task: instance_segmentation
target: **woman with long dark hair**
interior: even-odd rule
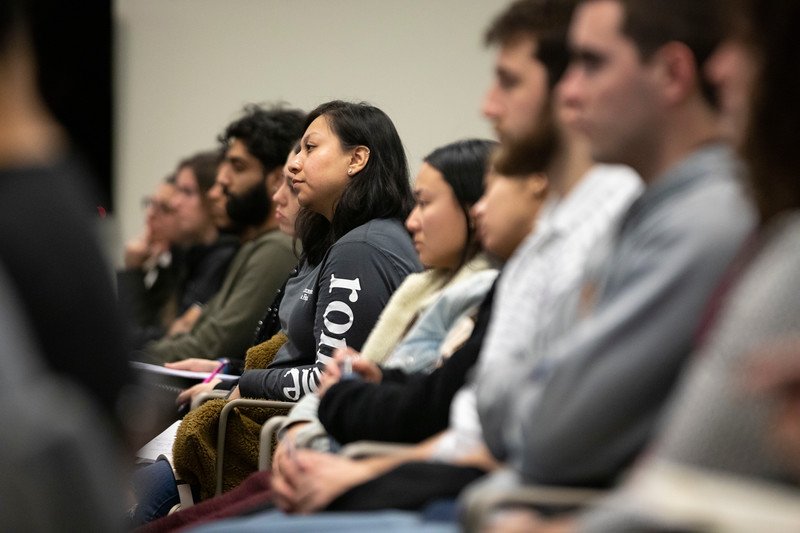
[[[384,112],[368,104],[333,101],[319,106],[308,115],[299,151],[288,166],[299,203],[304,208],[298,218],[298,236],[303,245],[303,260],[311,273],[298,301],[287,303],[294,306],[287,324],[288,339],[267,369],[246,371],[240,380],[239,391],[242,396],[294,401],[317,388],[322,369],[337,348],[348,346],[360,348],[392,293],[409,273],[422,269],[403,223],[413,204],[405,153],[394,125]]]
[[[444,291],[467,280],[491,267],[493,262],[482,251],[470,210],[480,198],[484,189],[484,178],[491,154],[497,143],[492,141],[477,139],[466,139],[439,147],[425,157],[413,185],[415,206],[406,220],[406,226],[411,235],[420,260],[427,268],[425,272],[409,275],[394,295],[371,332],[361,352],[361,357],[378,364],[384,363],[410,371],[420,370],[431,371],[439,359],[440,337],[449,326],[437,321],[440,328],[420,325],[426,312]],[[451,306],[452,314],[457,316],[467,307],[476,304],[477,296],[460,298],[458,306]]]

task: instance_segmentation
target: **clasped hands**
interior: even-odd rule
[[[294,425],[287,429],[273,456],[272,483],[275,504],[285,512],[305,514],[321,510],[337,497],[353,487],[370,479],[373,474],[368,462],[354,460],[333,454],[319,452],[307,449],[298,449],[295,445],[295,435],[305,423]],[[350,348],[337,350],[332,361],[325,368],[316,394],[323,397],[331,387],[342,379],[342,367],[346,359],[350,361],[353,373],[358,375],[362,380],[376,383],[381,381],[382,373],[379,367],[373,362],[360,358],[358,352]]]

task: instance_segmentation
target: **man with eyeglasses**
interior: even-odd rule
[[[207,194],[215,183],[220,157],[219,151],[206,151],[197,153],[180,161],[174,175],[160,184],[153,195],[143,198],[142,205],[146,211],[146,226],[143,234],[127,243],[125,252],[125,270],[118,274],[121,301],[131,314],[132,346],[137,349],[150,341],[190,331],[201,315],[205,306],[221,287],[230,263],[239,246],[239,239],[234,235],[220,232],[213,212],[214,204]]]
[[[124,309],[130,314],[129,319],[135,329],[141,332],[142,339],[155,338],[163,335],[160,314],[177,285],[177,267],[172,255],[171,249],[177,237],[177,225],[175,211],[171,203],[176,192],[174,175],[170,175],[159,184],[153,194],[142,198],[142,206],[145,211],[145,227],[141,234],[126,242],[124,253],[124,268],[117,273],[117,280],[119,296]],[[144,341],[135,341],[134,345],[141,345]]]

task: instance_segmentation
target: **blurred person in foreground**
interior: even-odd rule
[[[670,402],[670,407],[652,444],[634,466],[624,483],[602,502],[577,517],[548,521],[528,511],[496,520],[492,527],[502,531],[791,531],[800,530],[800,492],[798,486],[797,394],[800,320],[797,296],[800,253],[800,180],[800,162],[794,143],[800,118],[800,106],[796,98],[800,86],[792,71],[800,58],[800,41],[795,30],[800,22],[800,6],[796,2],[740,0],[723,4],[729,22],[726,39],[718,46],[706,65],[705,75],[719,89],[722,129],[744,158],[748,166],[750,192],[758,207],[759,222],[756,232],[741,253],[711,305],[688,370]]]
[[[3,312],[0,348],[4,426],[0,444],[0,475],[4,483],[0,493],[0,521],[6,529],[35,531],[118,530],[119,446],[128,378],[123,329],[112,286],[111,271],[101,252],[86,175],[73,153],[69,133],[55,118],[42,95],[61,81],[45,75],[52,73],[41,59],[54,46],[66,46],[63,41],[49,39],[40,31],[47,21],[40,16],[52,6],[46,2],[4,0],[0,5],[0,268]],[[50,84],[37,85],[37,67],[40,78]]]
[[[37,59],[49,41],[37,37],[27,28],[38,27],[33,18],[40,13],[40,2],[4,2],[0,14],[0,259],[19,296],[21,305],[49,367],[75,380],[89,391],[110,417],[117,418],[117,402],[127,382],[123,326],[114,294],[110,268],[101,250],[88,178],[71,149],[69,134],[55,119],[45,104],[36,81]]]

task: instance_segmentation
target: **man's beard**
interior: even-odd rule
[[[494,162],[495,171],[503,175],[511,176],[544,173],[551,164],[556,153],[560,148],[560,141],[554,119],[551,101],[545,106],[535,128],[521,137],[503,140]]]
[[[272,207],[271,198],[267,195],[265,183],[266,182],[262,181],[240,195],[236,195],[226,190],[227,201],[226,204],[226,210],[228,215],[235,226],[240,227],[258,226],[264,223],[269,215]]]

